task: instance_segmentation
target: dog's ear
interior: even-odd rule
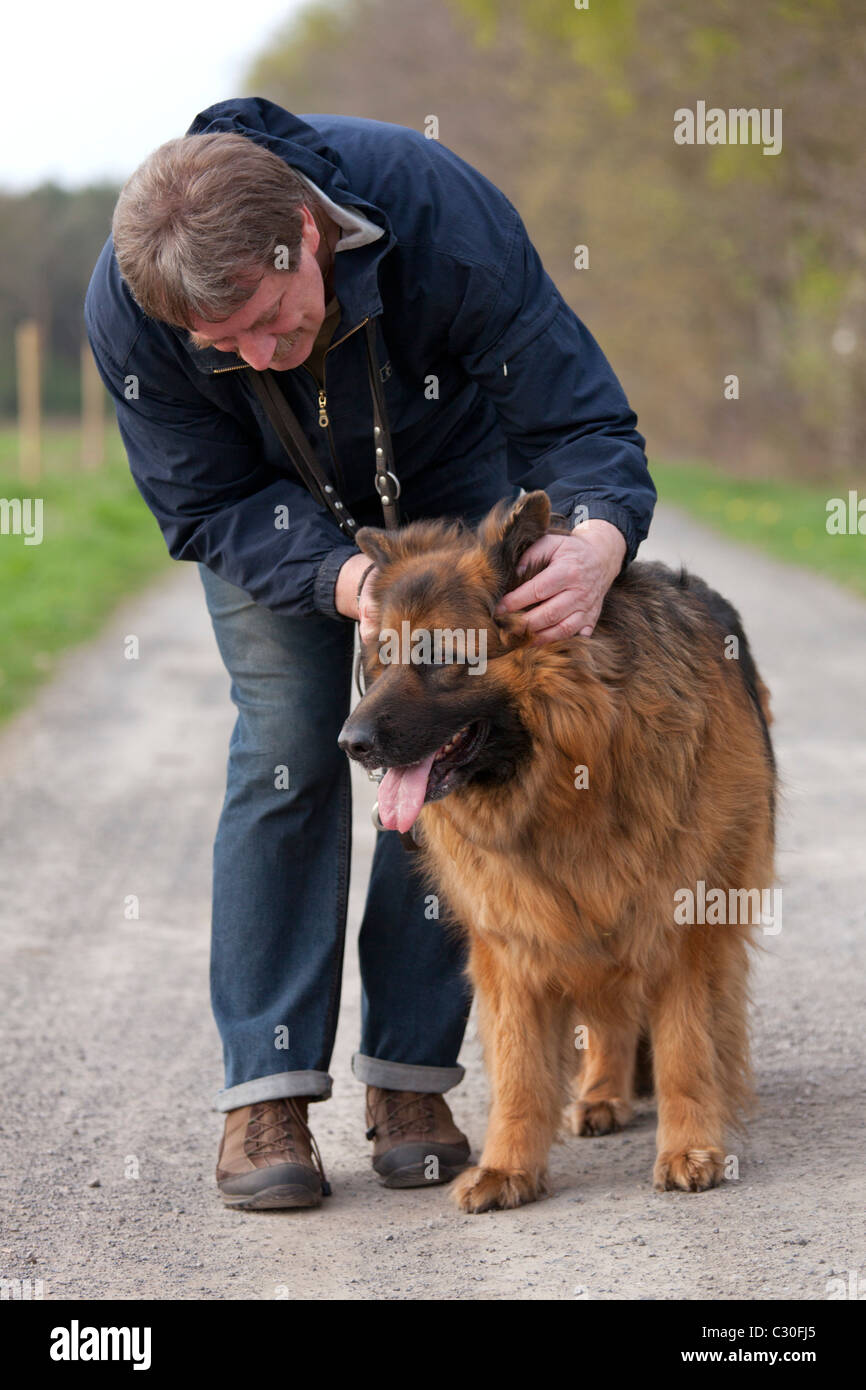
[[[364,554],[382,568],[395,558],[397,553],[401,548],[398,540],[399,532],[395,531],[391,532],[384,529],[370,526],[366,526],[359,529],[355,538],[356,543]]]
[[[545,491],[537,490],[520,496],[514,503],[499,502],[477,528],[478,538],[501,580],[503,593],[517,586],[518,579],[516,571],[520,559],[528,547],[547,532],[551,516],[551,504]]]

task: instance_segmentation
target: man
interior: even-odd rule
[[[600,349],[547,277],[515,209],[491,183],[440,144],[402,127],[340,116],[297,117],[262,99],[221,102],[197,116],[188,135],[156,150],[125,186],[88,292],[85,314],[92,349],[114,401],[133,476],[175,559],[196,560],[238,716],[231,741],[226,795],[214,850],[211,997],[224,1048],[226,1080],[216,1106],[227,1115],[217,1170],[218,1189],[229,1205],[265,1207],[318,1205],[327,1186],[309,1126],[308,1104],[331,1095],[329,1067],[339,1001],[350,853],[350,772],[336,740],[348,711],[355,620],[365,641],[377,629],[364,592],[370,564],[352,542],[352,527],[383,522],[373,479],[373,373],[377,373],[390,427],[403,521],[452,515],[475,523],[497,500],[539,487],[576,523],[573,534],[536,543],[547,568],[504,600],[508,608],[527,608],[536,641],[593,631],[606,590],[647,533],[655,497],[634,415]],[[450,1180],[468,1161],[469,1147],[443,1097],[464,1075],[457,1060],[469,1006],[461,947],[426,916],[424,890],[396,833],[379,833],[361,931],[362,1037],[352,1070],[367,1086],[367,1120],[376,1174],[394,1188]],[[329,483],[318,496],[304,488],[260,402],[253,375],[271,369]]]

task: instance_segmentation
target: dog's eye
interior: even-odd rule
[[[452,690],[462,686],[466,676],[466,667],[452,663],[440,662],[432,662],[421,668],[426,682],[440,690]]]

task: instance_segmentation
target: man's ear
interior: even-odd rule
[[[398,532],[389,532],[385,529],[366,526],[359,529],[355,538],[356,543],[364,554],[382,568],[395,558],[396,551],[398,547],[397,538]]]
[[[547,532],[551,515],[551,504],[545,491],[537,490],[520,496],[514,503],[500,502],[479,525],[477,535],[501,581],[501,593],[507,592],[518,585],[517,564],[528,547]]]

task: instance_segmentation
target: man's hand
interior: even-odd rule
[[[608,589],[620,570],[626,550],[626,542],[621,532],[609,522],[599,519],[590,519],[579,524],[570,535],[546,535],[535,542],[522,554],[518,575],[530,564],[544,561],[545,569],[503,597],[496,609],[496,614],[511,613],[532,607],[526,615],[526,630],[532,633],[534,644],[541,644],[577,634],[591,636]]]
[[[376,614],[369,598],[369,584],[374,572],[372,569],[364,582],[359,605],[357,594],[358,586],[365,571],[371,567],[371,561],[367,555],[359,554],[346,561],[340,569],[335,588],[335,604],[337,611],[346,616],[360,622],[360,637],[363,645],[378,634],[378,623]]]

